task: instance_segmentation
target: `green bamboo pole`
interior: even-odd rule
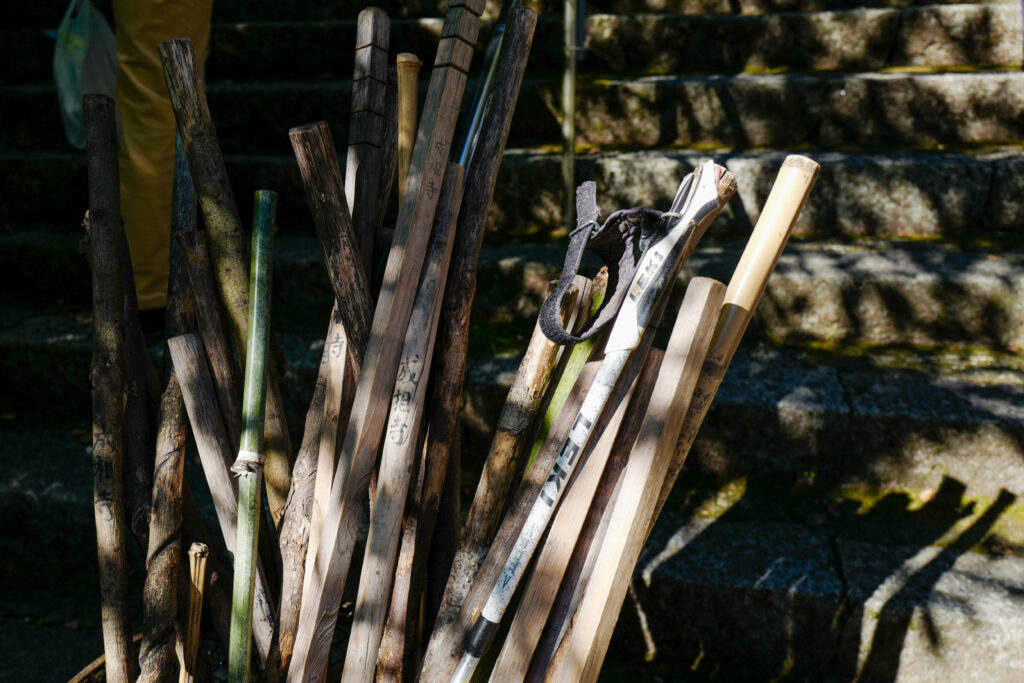
[[[243,428],[238,456],[231,470],[238,475],[239,500],[232,603],[229,662],[229,682],[246,683],[250,677],[254,588],[261,504],[260,492],[263,469],[263,457],[261,451],[266,394],[267,336],[270,300],[272,234],[276,209],[277,193],[260,189],[255,193],[251,261],[248,339],[243,396]]]

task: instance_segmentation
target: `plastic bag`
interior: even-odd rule
[[[88,0],[72,0],[59,26],[53,61],[53,69],[59,105],[66,137],[71,146],[80,149],[85,147],[82,107],[82,95],[87,94],[104,94],[115,97],[116,46],[114,33],[103,14]]]

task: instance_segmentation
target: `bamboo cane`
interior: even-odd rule
[[[240,358],[246,356],[248,313],[250,294],[246,277],[248,265],[243,227],[240,220],[197,67],[191,39],[175,39],[161,43],[159,48],[167,86],[180,135],[187,155],[205,225],[220,295],[225,307],[236,352]],[[276,527],[279,522],[290,486],[290,473],[293,460],[283,405],[272,356],[268,366],[268,402],[264,426],[265,479],[272,520]]]
[[[482,0],[465,0],[466,5],[452,5],[446,16],[411,167],[409,184],[402,200],[381,293],[375,309],[371,333],[341,454],[331,489],[331,495],[313,571],[317,581],[303,587],[303,606],[288,680],[318,680],[324,673],[326,658],[362,512],[362,499],[382,436],[391,391],[398,367],[401,340],[399,331],[407,326],[439,195],[441,175],[448,154],[483,4]]]
[[[201,620],[206,577],[206,567],[209,550],[205,544],[199,543],[193,543],[188,552],[190,584],[188,619],[186,626],[185,641],[183,656],[184,665],[179,676],[179,683],[190,683],[194,682],[199,643],[201,634]]]
[[[398,82],[398,176],[399,196],[404,196],[405,184],[411,161],[412,151],[417,129],[418,105],[418,76],[422,63],[413,53],[399,53],[396,58]]]
[[[218,520],[226,551],[234,554],[237,534],[238,494],[236,482],[230,471],[233,456],[239,451],[236,442],[232,441],[216,407],[216,390],[206,365],[201,343],[194,333],[168,339],[168,348],[181,388],[204,474]],[[269,583],[265,572],[267,563],[265,559],[259,564],[255,592],[253,632],[260,660],[266,661],[274,629],[274,620]],[[266,525],[259,525],[261,536]]]
[[[100,579],[102,625],[107,680],[118,683],[133,680],[131,637],[127,607],[127,572],[123,494],[123,440],[124,338],[123,322],[124,308],[123,267],[121,245],[123,238],[120,212],[115,105],[110,97],[88,94],[83,99],[89,182],[93,294],[94,338],[91,377],[93,388],[93,448],[94,504]]]
[[[264,457],[261,451],[267,382],[267,331],[270,313],[271,253],[277,196],[275,192],[260,190],[255,193],[253,211],[252,269],[249,288],[252,297],[249,314],[248,341],[243,398],[243,430],[238,456],[231,470],[238,475],[239,499],[235,567],[232,596],[231,649],[229,656],[229,679],[234,683],[247,683],[250,677],[254,593],[257,573],[257,553],[260,510],[260,491]]]
[[[563,32],[564,38],[564,68],[562,84],[562,164],[561,168],[562,176],[563,204],[562,221],[565,226],[575,226],[575,147],[576,85],[578,54],[578,0],[564,0]]]

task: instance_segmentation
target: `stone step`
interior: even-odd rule
[[[719,14],[737,14],[752,15],[780,12],[805,12],[876,8],[960,4],[951,0],[738,0],[604,0],[592,0],[585,5],[587,12],[626,14],[638,13]],[[362,0],[299,0],[283,4],[274,0],[220,0],[212,6],[214,22],[309,21],[351,20],[368,4]],[[34,3],[21,3],[12,7],[6,25],[56,29],[67,7],[63,0],[42,0]],[[422,0],[400,0],[376,3],[393,18],[440,16],[447,3]],[[555,0],[528,0],[522,4],[536,9],[541,15],[560,17],[564,6]],[[496,17],[503,3],[491,0],[487,4],[484,16]],[[1013,0],[978,0],[975,4],[989,5],[1014,4]]]
[[[771,280],[757,317],[757,332],[778,341],[815,343],[835,346],[905,344],[919,345],[966,344],[1011,350],[1024,348],[1024,252],[995,254],[961,251],[936,245],[881,242],[853,245],[824,242],[801,242],[788,245]],[[559,277],[565,253],[564,244],[487,246],[482,252],[474,314],[481,333],[497,338],[511,334],[513,349],[525,341],[550,282]],[[10,301],[24,307],[36,304],[36,310],[88,310],[91,299],[88,268],[78,253],[76,236],[52,236],[46,233],[24,233],[0,237],[0,270],[22,273],[7,292]],[[322,308],[330,291],[319,245],[313,239],[285,236],[278,241],[275,269],[275,293],[278,307]],[[731,240],[713,241],[715,226],[683,270],[682,284],[696,274],[728,282],[743,246]],[[311,327],[301,326],[296,334],[322,335],[318,317]],[[600,263],[589,255],[584,270],[593,273]]]
[[[889,237],[1019,240],[1024,208],[1018,199],[1024,192],[1024,158],[1015,146],[999,151],[969,154],[942,152],[881,153],[873,155],[807,151],[823,168],[795,229],[795,235],[811,238]],[[781,152],[658,151],[578,155],[577,178],[597,181],[601,206],[606,212],[637,205],[664,207],[669,204],[682,177],[709,157],[727,166],[737,177],[738,193],[715,223],[714,235],[748,235],[786,154]],[[17,225],[49,222],[54,230],[78,233],[88,199],[84,155],[77,152],[0,153],[0,175],[8,179],[10,189],[0,197],[0,224],[9,232]],[[561,226],[560,156],[536,151],[517,149],[506,150],[487,226],[493,239],[543,241],[566,236]],[[290,155],[227,156],[227,165],[244,223],[249,222],[249,196],[255,189],[266,188],[280,192],[278,222],[283,231],[310,234],[308,211],[294,158]]]
[[[855,149],[883,146],[938,148],[953,146],[1016,143],[1024,138],[1024,74],[1017,72],[930,74],[793,74],[642,77],[634,79],[580,79],[577,92],[578,149],[683,147],[772,148],[838,147]],[[209,86],[210,106],[224,153],[290,153],[287,129],[310,121],[325,120],[334,124],[336,141],[346,141],[350,85],[348,81],[317,83],[220,83]],[[0,88],[0,150],[66,149],[52,85],[31,85]],[[511,146],[556,144],[560,138],[560,124],[556,113],[561,84],[555,80],[528,79],[524,82],[509,140]]]
[[[903,517],[885,520],[887,503],[907,504],[895,493],[860,513],[892,534],[906,517],[946,514],[948,520],[938,526],[941,545],[887,544],[877,536],[866,542],[833,536],[798,520],[762,520],[742,511],[746,498],[708,517],[661,516],[634,573],[635,598],[625,600],[616,631],[616,654],[637,664],[646,657],[667,680],[689,669],[687,680],[803,680],[826,681],[877,680],[916,682],[947,680],[978,682],[1019,680],[1024,674],[1019,658],[1012,656],[1023,644],[1022,557],[971,551],[969,547],[997,535],[990,533],[994,522],[1012,514],[1014,494],[1008,493],[991,503],[977,506],[956,499],[904,510]],[[642,632],[638,615],[647,622]]]
[[[866,71],[897,67],[925,69],[1019,65],[1021,61],[1021,13],[1015,5],[940,5],[908,8],[862,9],[810,13],[792,12],[763,15],[593,14],[586,19],[582,73],[612,73],[624,70],[651,73],[676,73],[783,69]],[[212,81],[336,80],[352,78],[352,50],[355,21],[321,22],[230,22],[214,24],[206,76]],[[0,83],[49,82],[54,41],[39,28],[0,29],[0,40],[23,57],[0,68]],[[412,52],[430,64],[443,19],[439,18],[394,19],[391,37],[392,52]],[[541,17],[534,39],[529,74],[562,70],[564,38],[559,15]],[[481,28],[477,61],[487,44],[494,22],[488,19]],[[298,52],[304,56],[299,63],[291,56]]]
[[[940,347],[931,351],[893,347],[848,349],[835,353],[761,344],[754,329],[730,369],[692,453],[687,467],[715,481],[742,477],[774,477],[787,482],[805,481],[875,491],[897,486],[920,491],[934,489],[945,475],[970,483],[973,495],[992,495],[1000,486],[1024,487],[1024,364],[1018,355],[964,346]],[[89,418],[90,321],[87,315],[30,317],[0,332],[0,380],[19,391],[3,396],[0,412],[14,417]],[[493,355],[476,352],[471,359],[464,397],[464,447],[469,454],[485,452],[518,361],[515,352]],[[282,381],[290,427],[299,436],[322,346],[322,332],[301,334],[279,323],[280,339],[290,365]],[[326,310],[306,308],[299,313],[307,327],[325,328]],[[471,334],[476,349],[494,339],[478,315]]]

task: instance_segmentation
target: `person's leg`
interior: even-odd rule
[[[166,305],[171,198],[175,140],[175,122],[164,80],[158,47],[165,40],[182,37],[191,38],[195,46],[198,63],[202,64],[208,50],[212,0],[113,0],[116,31],[118,67],[116,82],[117,100],[121,126],[120,157],[121,207],[132,260],[140,310],[158,309]]]

